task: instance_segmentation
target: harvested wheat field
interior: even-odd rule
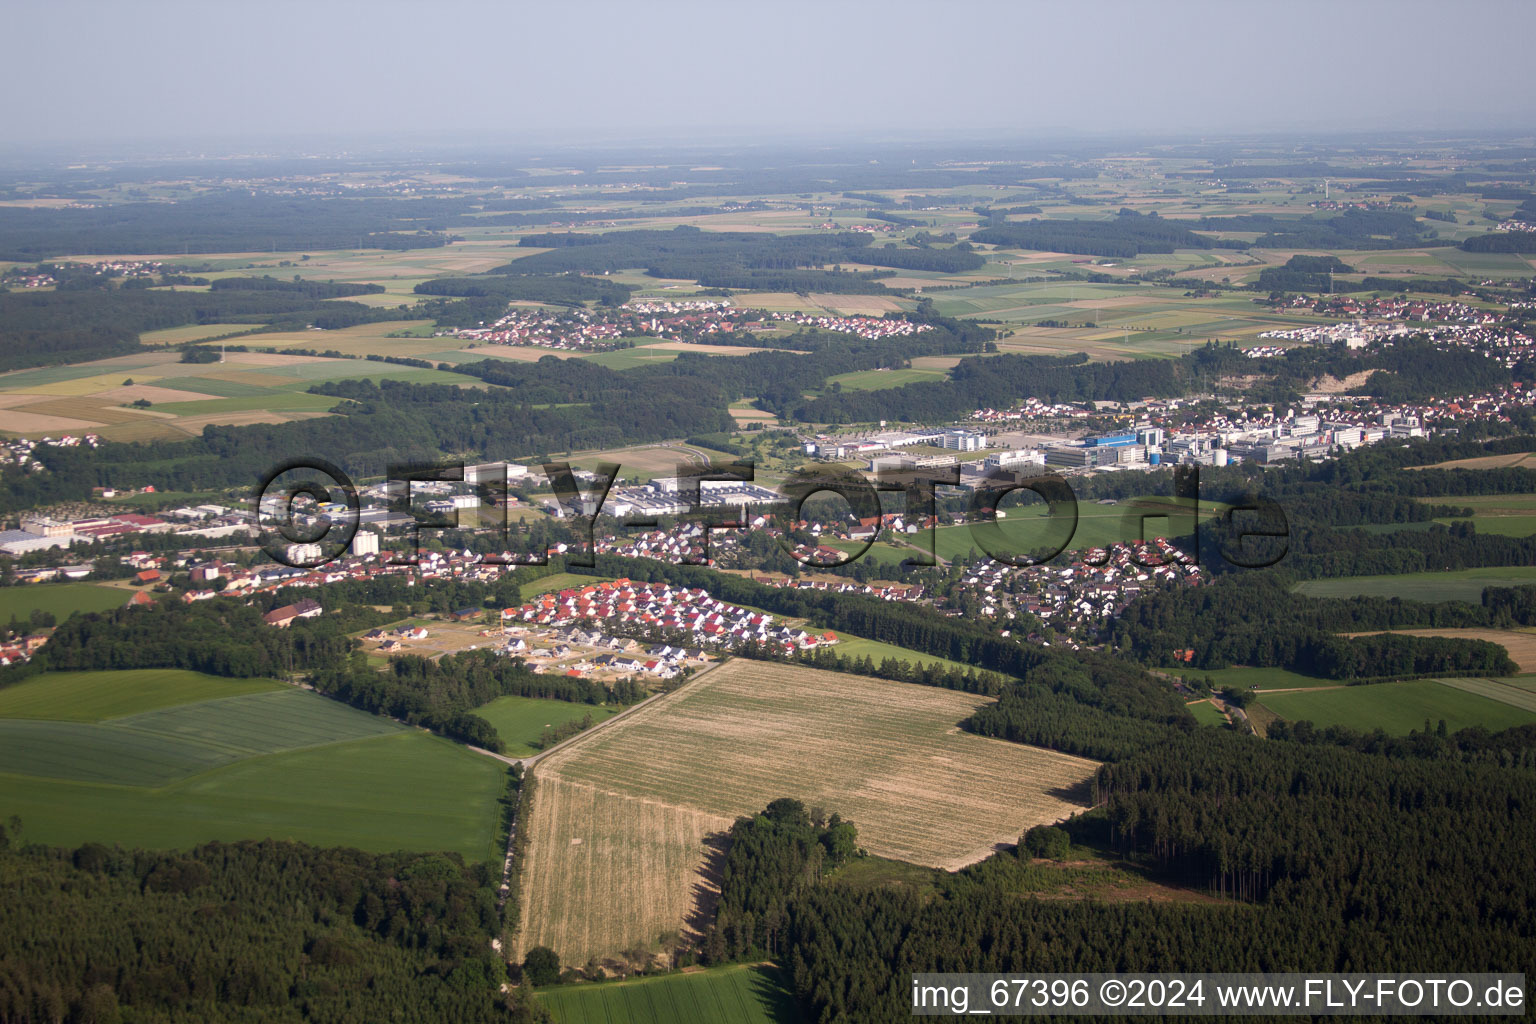
[[[1409,466],[1404,468],[1409,470],[1430,469],[1465,469],[1480,470],[1504,468],[1536,468],[1536,453],[1520,452],[1494,455],[1475,457],[1449,461],[1423,466]]]
[[[522,949],[548,944],[568,963],[654,943],[664,931],[693,931],[713,905],[712,850],[720,835],[738,815],[755,812],[777,797],[791,796],[854,821],[861,846],[875,855],[954,870],[985,857],[1032,825],[1057,821],[1082,808],[1096,762],[961,732],[956,725],[988,697],[798,667],[736,659],[538,762],[529,827],[530,848],[524,870]]]

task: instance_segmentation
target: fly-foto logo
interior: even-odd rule
[[[329,562],[344,553],[357,534],[363,513],[359,491],[349,476],[332,462],[312,457],[285,461],[263,477],[254,491],[263,549],[277,562],[307,569]],[[964,525],[976,550],[995,560],[1018,568],[1049,562],[1071,546],[1079,525],[1079,502],[1067,479],[1055,474],[1024,475],[998,467],[972,488]],[[1173,473],[1173,503],[1125,509],[1120,532],[1125,538],[1142,538],[1150,521],[1185,518],[1191,548],[1179,556],[1194,564],[1213,554],[1242,569],[1276,565],[1289,550],[1290,526],[1282,508],[1273,500],[1249,492],[1216,505],[1202,505],[1197,466],[1177,466]],[[881,493],[898,495],[906,523],[922,525],[906,537],[915,566],[936,566],[935,546],[940,488],[961,486],[959,468],[882,470],[870,476],[850,467],[817,463],[789,474],[775,491],[778,501],[756,507],[761,521],[801,522],[804,505],[815,494],[842,496],[860,525],[885,521]],[[416,487],[466,481],[463,462],[391,465],[383,488],[388,497],[382,521],[403,530],[394,564],[415,564],[423,532],[463,529],[456,516],[417,504]],[[595,566],[596,530],[621,466],[604,462],[588,473],[585,487],[569,462],[547,462],[542,468],[559,514],[577,538],[564,556],[568,565]],[[707,564],[711,531],[749,529],[745,506],[706,500],[704,483],[754,483],[756,467],[748,461],[680,465],[675,472],[677,517],[702,529],[702,555],[687,560]],[[480,521],[477,528],[497,530],[509,548],[514,545],[506,474],[480,473],[473,485],[477,507],[502,512],[500,523]],[[1003,523],[999,509],[1005,497],[1027,491],[1047,505],[1025,543]],[[808,568],[832,568],[862,559],[875,542],[875,532],[865,528],[837,561],[823,561],[806,554],[783,529],[773,533],[781,548]],[[489,556],[484,561],[508,564],[545,564],[544,551],[509,557]],[[1144,568],[1160,568],[1172,555],[1136,552],[1132,560]],[[610,516],[618,527],[653,526],[655,520]]]

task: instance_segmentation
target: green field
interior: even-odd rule
[[[557,1024],[794,1024],[802,1019],[777,968],[760,965],[737,965],[689,973],[621,981],[545,988],[536,997]]]
[[[876,390],[894,388],[917,382],[943,380],[947,375],[944,371],[913,368],[858,371],[826,378],[825,389],[831,390],[833,383],[839,385],[839,390]]]
[[[577,588],[611,581],[613,577],[584,575],[565,572],[560,572],[520,585],[519,590],[525,602],[543,594],[569,588]]]
[[[143,332],[140,336],[140,344],[147,346],[176,345],[223,337],[257,329],[264,325],[256,324],[228,323],[215,323],[211,324],[196,324]]]
[[[273,680],[222,678],[185,670],[167,669],[142,669],[138,670],[47,673],[0,690],[0,719],[37,719],[78,722],[97,722],[174,706],[215,699],[284,689],[283,685]]]
[[[183,847],[214,840],[277,838],[382,851],[401,849],[456,851],[471,859],[492,859],[505,767],[448,742],[310,693],[265,680],[227,680],[179,670],[45,674],[0,692],[0,817],[21,816],[28,841],[67,845],[93,840],[148,847]]]
[[[1507,511],[1527,511],[1536,512],[1536,495],[1508,493],[1485,495],[1460,495],[1452,497],[1423,497],[1415,499],[1424,504],[1463,507],[1471,507],[1479,516],[1484,510],[1496,513]]]
[[[7,622],[13,618],[25,621],[34,610],[47,611],[60,622],[77,611],[89,612],[115,609],[125,604],[131,594],[121,589],[102,586],[96,584],[75,582],[52,584],[20,584],[0,589],[0,622]]]
[[[1461,523],[1471,523],[1478,533],[1512,537],[1526,537],[1536,534],[1536,514],[1500,514],[1496,515],[1480,513],[1470,518],[1437,518],[1434,522],[1449,526]]]
[[[1262,690],[1300,688],[1336,685],[1338,681],[1308,676],[1278,667],[1248,667],[1238,666],[1220,669],[1198,669],[1185,666],[1178,666],[1163,670],[1193,680],[1202,681],[1209,677],[1218,688],[1228,687],[1249,688]]]
[[[1393,597],[1431,602],[1458,600],[1479,603],[1484,589],[1489,586],[1509,587],[1536,584],[1536,566],[1503,566],[1436,572],[1321,579],[1303,581],[1294,588],[1296,592],[1312,597],[1347,597],[1360,596]]]
[[[1422,730],[1427,719],[1433,728],[1443,718],[1451,732],[1476,725],[1495,730],[1536,722],[1536,711],[1525,710],[1433,680],[1417,680],[1404,682],[1340,687],[1331,689],[1265,694],[1262,704],[1289,721],[1311,720],[1317,726],[1344,726],[1364,733],[1380,728],[1391,734],[1404,735],[1413,730]]]
[[[473,713],[491,723],[507,748],[502,753],[512,757],[526,757],[538,751],[535,744],[545,726],[558,726],[570,722],[579,722],[589,713],[595,724],[617,713],[619,709],[611,706],[600,706],[556,700],[515,696],[505,696],[474,709]]]
[[[332,396],[316,395],[307,393],[264,392],[260,393],[217,398],[209,400],[156,404],[155,410],[188,416],[255,410],[263,410],[276,412],[303,411],[325,412],[338,404],[338,399]]]
[[[855,636],[841,631],[836,631],[840,642],[829,649],[845,658],[860,658],[868,656],[878,665],[887,657],[917,665],[933,665],[963,671],[976,667],[939,657],[924,654],[891,644]]]
[[[48,719],[33,718],[0,720],[0,772],[132,786],[164,785],[207,769],[251,757],[387,734],[402,728],[389,720],[367,714],[303,690],[285,688],[167,706],[101,722]]]
[[[598,352],[582,356],[583,360],[614,370],[623,370],[648,364],[670,362],[676,360],[682,352],[675,350],[658,350],[643,344],[638,344],[632,348]]]
[[[1155,537],[1188,534],[1193,529],[1193,519],[1174,498],[1146,497],[1127,499],[1114,505],[1080,502],[1076,525],[1066,550],[1080,550]],[[1038,545],[1060,545],[1070,519],[1069,515],[1051,516],[1047,504],[1039,501],[1004,509],[1007,514],[999,523],[1011,552],[1024,556]],[[979,554],[985,554],[968,525],[955,525],[935,529],[936,552],[944,561],[967,556],[973,549]],[[1201,502],[1202,520],[1218,514],[1222,506],[1213,502]]]
[[[106,499],[109,503],[126,506],[135,509],[155,510],[166,507],[195,504],[219,500],[220,495],[215,492],[156,491],[154,492],[123,495],[110,499]]]
[[[423,732],[401,731],[386,736],[240,761],[158,789],[0,774],[0,817],[20,816],[26,841],[71,846],[90,840],[149,848],[187,848],[206,841],[272,838],[384,852],[395,850],[440,850],[456,852],[471,860],[494,860],[500,855],[494,843],[504,766]]]
[[[880,541],[875,541],[855,560],[883,567],[898,567],[904,560],[922,558],[924,553],[914,548],[901,545],[890,544]],[[829,540],[821,542],[826,546],[852,555],[860,552],[864,542],[852,541]],[[920,542],[922,538],[921,534],[911,535]]]
[[[1228,724],[1226,717],[1210,702],[1202,700],[1185,706],[1201,725],[1207,725],[1224,726]]]
[[[1536,681],[1529,677],[1517,677],[1505,679],[1475,677],[1442,679],[1436,681],[1459,690],[1480,695],[1504,704],[1527,711],[1536,713]]]

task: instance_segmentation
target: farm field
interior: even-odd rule
[[[1140,541],[1142,537],[1175,536],[1189,533],[1193,528],[1193,517],[1172,498],[1148,497],[1127,499],[1111,506],[1079,501],[1077,522],[1066,550],[1079,550],[1104,546],[1123,541]],[[1007,508],[1007,516],[999,522],[1011,551],[1023,556],[1037,545],[1048,544],[1053,547],[1060,543],[1070,519],[1067,515],[1052,517],[1044,501]],[[935,539],[937,555],[945,560],[968,556],[973,549],[980,555],[985,554],[967,524],[936,528]],[[1201,520],[1207,520],[1219,514],[1223,506],[1210,502],[1201,502]]]
[[[1471,507],[1477,515],[1511,513],[1536,513],[1536,495],[1513,493],[1506,494],[1475,495],[1448,497],[1422,497],[1415,499],[1423,504],[1436,505],[1442,504]]]
[[[1228,724],[1227,718],[1209,700],[1202,700],[1186,705],[1188,709],[1198,722],[1202,725],[1224,726]]]
[[[34,610],[49,612],[60,622],[76,611],[88,612],[103,611],[118,608],[125,604],[129,595],[121,589],[89,583],[74,582],[53,584],[21,584],[0,589],[0,621],[8,622],[12,617],[25,621]]]
[[[645,481],[658,476],[669,477],[675,475],[678,467],[699,464],[702,456],[721,463],[733,462],[737,457],[727,453],[680,442],[672,444],[646,444],[577,454],[568,459],[575,468],[594,469],[600,463],[607,461],[619,463],[618,475],[624,478]]]
[[[796,1024],[802,1018],[777,968],[766,965],[734,965],[708,970],[610,982],[553,987],[538,992],[537,1000],[550,1014],[555,1024]]]
[[[370,323],[329,330],[309,330],[267,333],[240,339],[238,343],[260,348],[295,349],[335,352],[354,359],[371,355],[419,358],[445,354],[441,350],[455,346],[455,338],[433,338],[434,321],[418,319],[403,319]],[[410,335],[406,337],[390,337],[401,334]],[[448,359],[457,363],[463,359]]]
[[[736,816],[754,812],[781,795],[843,814],[858,825],[861,846],[879,856],[950,869],[981,859],[1034,824],[1058,821],[1082,807],[1077,795],[1097,766],[1091,761],[961,733],[956,724],[987,699],[973,695],[809,669],[737,659],[703,674],[684,687],[539,763],[529,824],[531,844],[523,874],[524,904],[520,949],[547,944],[570,963],[638,945],[649,948],[662,933],[695,927],[712,899],[711,850]]]
[[[1480,510],[1476,515],[1470,518],[1437,518],[1435,522],[1449,526],[1461,523],[1471,523],[1478,533],[1512,537],[1526,537],[1536,534],[1536,514],[1525,514],[1491,513]]]
[[[148,848],[185,848],[215,840],[276,838],[327,846],[349,846],[375,852],[409,850],[458,852],[469,860],[492,861],[500,857],[494,841],[504,766],[424,733],[404,731],[371,739],[250,759],[220,768],[158,790],[0,774],[0,811],[22,817],[26,840],[70,847],[92,839]]]
[[[38,708],[30,719],[0,721],[0,772],[140,786],[164,785],[206,769],[261,755],[383,734],[397,729],[389,720],[365,714],[299,689],[286,688],[161,707],[104,721],[79,722],[37,718]]]
[[[1498,679],[1474,677],[1463,678],[1440,679],[1436,681],[1463,691],[1476,694],[1536,714],[1536,683],[1529,679]]]
[[[617,713],[618,708],[556,700],[515,696],[505,696],[473,709],[473,713],[490,722],[505,745],[504,755],[512,757],[529,756],[537,751],[535,744],[545,726],[558,726],[570,722],[579,722],[588,714],[596,724]]]
[[[155,848],[181,848],[213,840],[277,838],[382,851],[405,849],[456,851],[471,859],[492,859],[504,767],[439,738],[269,680],[225,680],[177,670],[45,674],[0,692],[0,816],[19,815],[29,841],[71,846],[92,839]]]
[[[1447,571],[1306,580],[1296,585],[1295,592],[1314,597],[1344,597],[1363,596],[1400,597],[1406,600],[1436,601],[1459,600],[1477,603],[1481,601],[1483,590],[1489,586],[1513,587],[1536,584],[1536,566],[1502,566]]]
[[[917,665],[931,665],[963,671],[974,667],[943,658],[924,654],[892,644],[835,631],[840,641],[830,650],[846,658],[861,658],[867,656],[874,660],[877,665],[887,657]]]
[[[946,378],[946,373],[941,370],[920,369],[914,368],[859,371],[827,378],[825,389],[831,389],[833,384],[839,385],[840,390],[876,390],[894,388],[921,381],[937,381]]]
[[[579,574],[566,572],[559,572],[519,586],[520,595],[526,601],[543,594],[564,589],[581,587],[610,581],[612,577]]]
[[[675,361],[681,353],[675,350],[658,349],[655,345],[637,345],[633,348],[591,353],[578,356],[585,361],[614,370],[624,370],[639,366]],[[752,350],[742,349],[744,353]]]
[[[284,689],[283,684],[267,679],[230,679],[179,669],[137,669],[114,671],[48,672],[0,690],[0,719],[37,719],[79,722],[96,722],[179,705]]]
[[[1249,667],[1237,666],[1220,669],[1199,669],[1186,666],[1177,666],[1163,670],[1192,680],[1203,680],[1208,677],[1219,687],[1232,686],[1265,690],[1304,688],[1338,685],[1338,681],[1308,676],[1278,667]]]
[[[1495,455],[1484,456],[1448,461],[1426,466],[1405,467],[1410,470],[1423,469],[1452,469],[1456,468],[1477,469],[1512,468],[1516,467],[1531,468],[1536,467],[1536,453],[1528,452],[1518,452]],[[1448,504],[1461,504],[1461,499],[1445,498],[1440,500]]]
[[[0,374],[0,434],[94,433],[115,441],[177,439],[201,433],[203,426],[277,423],[323,415],[336,404],[334,399],[306,393],[308,388],[321,381],[362,378],[481,386],[478,381],[448,372],[364,361],[257,352],[227,352],[222,363],[183,364],[177,351],[147,349],[140,353],[80,364]],[[320,347],[318,335],[343,334],[339,332],[304,332],[305,347]],[[132,405],[139,399],[151,403],[147,408]]]
[[[1409,681],[1268,694],[1263,696],[1261,705],[1290,721],[1310,720],[1319,727],[1341,726],[1365,733],[1380,728],[1391,734],[1404,735],[1413,730],[1422,730],[1427,719],[1433,728],[1443,718],[1451,732],[1476,725],[1495,730],[1536,722],[1536,711],[1524,710],[1436,680]]]
[[[907,559],[915,559],[923,556],[923,552],[909,546],[890,544],[878,540],[869,544],[868,548],[858,555],[857,561],[866,561],[875,566],[898,566]],[[863,543],[858,541],[824,540],[823,545],[851,555],[859,553],[863,547]],[[913,535],[914,540],[921,541],[921,534]]]
[[[152,347],[177,345],[224,337],[259,328],[260,324],[219,323],[215,324],[195,324],[140,333],[140,343],[145,346]]]

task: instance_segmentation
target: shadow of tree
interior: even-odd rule
[[[684,920],[684,933],[693,941],[701,940],[714,920],[719,900],[725,858],[729,843],[729,834],[723,830],[706,834],[702,840],[705,856],[700,869],[700,878],[692,887],[693,906]]]

